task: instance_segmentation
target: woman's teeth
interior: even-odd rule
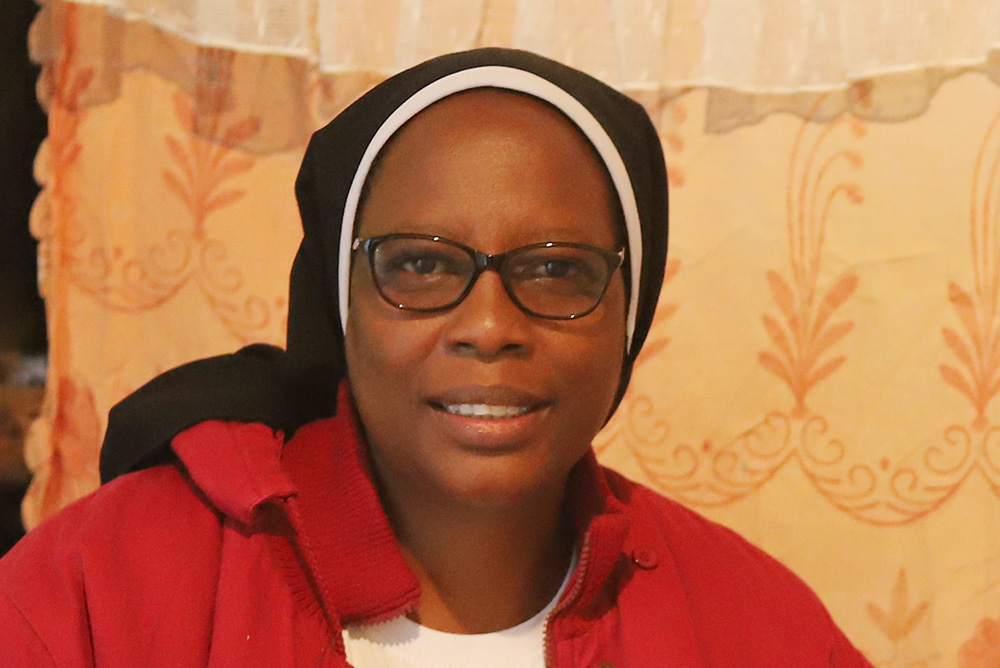
[[[453,415],[468,416],[491,419],[497,419],[515,417],[525,414],[529,409],[524,406],[514,406],[479,404],[444,405],[445,411]]]

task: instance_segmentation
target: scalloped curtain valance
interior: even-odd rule
[[[1000,45],[1000,6],[996,2],[968,0],[460,0],[74,0],[81,4],[97,4],[128,20],[145,22],[204,46],[306,59],[328,74],[363,70],[387,75],[434,55],[488,43],[532,50],[566,62],[624,89],[718,87],[756,93],[783,93],[836,90],[861,79],[931,67],[973,67],[983,65]]]
[[[825,95],[822,116],[829,117],[848,108],[866,118],[891,121],[921,114],[943,79],[971,69],[996,73],[1000,43],[1000,3],[988,0],[72,0],[77,3],[104,7],[111,17],[151,26],[201,47],[298,59],[329,75],[361,72],[384,76],[441,53],[489,45],[525,48],[573,65],[627,91],[678,91],[702,87],[715,91],[706,120],[710,129],[727,130],[781,109],[809,116],[819,95]]]

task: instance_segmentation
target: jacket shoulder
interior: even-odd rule
[[[809,661],[823,656],[823,666],[870,666],[842,634],[815,593],[791,570],[735,532],[708,519],[688,508],[610,470],[606,470],[607,480],[614,494],[628,507],[633,523],[633,543],[651,548],[658,554],[661,571],[665,562],[669,564],[683,591],[690,620],[711,654],[722,656],[761,649],[770,661],[767,648],[778,648]]]
[[[202,498],[179,467],[175,465],[164,465],[121,476],[69,505],[28,533],[0,562],[0,587],[7,583],[7,573],[43,559],[67,558],[70,554],[111,556],[148,548],[153,543],[164,549],[177,542],[201,542],[205,533],[218,532],[220,517]]]
[[[87,666],[92,658],[91,634],[97,632],[98,620],[125,628],[157,622],[145,618],[149,611],[174,609],[180,605],[192,610],[211,600],[221,549],[221,521],[215,511],[201,499],[177,466],[161,466],[120,477],[67,507],[28,533],[0,562],[0,626],[32,640],[32,646],[45,648],[56,666]],[[5,657],[19,662],[24,656]]]
[[[767,597],[779,592],[782,597],[801,598],[805,601],[819,605],[816,595],[785,566],[735,532],[660,494],[613,471],[606,470],[610,487],[617,496],[627,504],[633,521],[633,528],[640,540],[657,542],[672,555],[681,574],[692,583],[727,587],[738,583],[742,590],[750,589],[747,595]]]

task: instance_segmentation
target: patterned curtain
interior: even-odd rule
[[[672,191],[671,258],[655,325],[622,408],[595,443],[603,462],[737,530],[787,564],[814,588],[849,635],[878,666],[978,668],[1000,664],[1000,313],[1000,92],[994,82],[1000,15],[997,3],[937,0],[823,2],[508,0],[470,2],[418,0],[106,0],[95,7],[49,0],[32,29],[32,52],[44,66],[38,92],[49,113],[49,135],[39,152],[35,174],[44,188],[32,216],[49,319],[51,355],[45,414],[33,427],[25,457],[35,477],[23,509],[29,527],[97,486],[97,454],[109,406],[152,376],[180,363],[256,341],[283,342],[288,269],[300,235],[291,187],[308,134],[387,73],[438,52],[494,43],[532,48],[602,76],[643,102],[657,124],[668,161]]]

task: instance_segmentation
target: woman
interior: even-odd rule
[[[78,666],[869,666],[831,621],[814,595],[789,572],[736,535],[597,465],[589,444],[620,399],[653,316],[666,254],[666,181],[659,141],[641,107],[586,75],[531,54],[490,48],[434,59],[392,78],[360,99],[312,139],[296,186],[305,233],[292,273],[287,353],[261,347],[183,367],[155,380],[112,411],[101,474],[114,480],[33,532],[0,563],[0,617],[6,630],[1,665]]]

